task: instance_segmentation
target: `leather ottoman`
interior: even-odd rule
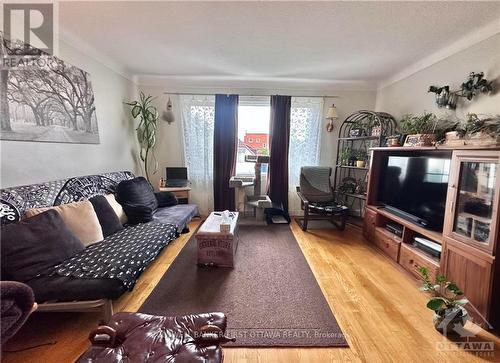
[[[88,336],[92,343],[92,347],[78,359],[79,363],[142,362],[222,362],[223,356],[220,344],[231,340],[224,336],[226,325],[226,316],[222,313],[209,313],[171,317],[158,316],[136,313],[116,313],[105,326],[100,326]]]

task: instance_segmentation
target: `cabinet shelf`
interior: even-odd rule
[[[457,214],[466,218],[470,218],[478,221],[484,223],[490,223],[492,222],[492,218],[490,218],[478,216],[477,215],[465,212],[460,212]]]
[[[340,165],[336,165],[337,168],[343,168],[359,170],[367,171],[370,169],[367,167],[360,167],[354,166]]]
[[[379,136],[361,136],[357,137],[340,137],[339,140],[353,141],[358,140],[377,140],[381,137]]]
[[[443,237],[443,233],[429,230],[410,222],[403,218],[397,216],[387,211],[376,206],[369,206],[373,209],[379,214],[404,226],[411,230],[420,234],[442,245]]]

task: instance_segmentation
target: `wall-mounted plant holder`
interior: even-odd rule
[[[466,98],[470,101],[477,95],[481,93],[490,93],[493,89],[493,82],[484,79],[484,72],[478,73],[471,72],[468,77],[467,81],[463,82],[460,90],[450,91],[450,87],[448,85],[444,86],[430,86],[428,91],[436,94],[436,104],[439,108],[456,109],[457,103],[459,97]]]

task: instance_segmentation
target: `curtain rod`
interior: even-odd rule
[[[194,93],[174,92],[163,92],[163,94],[168,95],[179,95],[198,96],[213,96],[217,93]],[[321,95],[317,96],[305,95],[289,95],[292,97],[316,98],[340,98],[339,96],[333,95]],[[267,94],[255,95],[241,94],[238,96],[257,97],[269,97],[277,94]],[[229,93],[221,93],[224,94],[231,94]]]

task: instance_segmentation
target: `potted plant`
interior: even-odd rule
[[[469,113],[462,129],[469,144],[500,144],[500,115],[496,115],[495,117],[490,117],[480,118],[477,114]]]
[[[350,136],[354,137],[367,136],[379,136],[381,131],[380,124],[376,120],[374,115],[370,115],[360,119],[356,120],[352,123],[351,128]]]
[[[404,146],[431,146],[437,141],[437,137],[436,133],[438,132],[439,120],[433,113],[424,112],[424,115],[418,115],[408,114],[403,117],[400,122],[401,134],[406,135]]]
[[[151,96],[147,96],[141,91],[139,100],[129,102],[125,104],[131,107],[131,114],[134,119],[139,118],[140,120],[136,129],[137,137],[140,147],[140,158],[143,162],[146,179],[150,180],[148,165],[149,157],[152,153],[154,161],[154,166],[153,175],[158,171],[158,163],[154,155],[154,148],[156,141],[156,137],[157,123],[159,116],[157,109],[152,104],[154,98]]]
[[[386,145],[390,147],[399,147],[400,145],[400,143],[401,135],[391,135],[386,138]]]
[[[368,158],[368,154],[366,150],[360,149],[362,150],[358,150],[355,152],[356,162],[356,167],[360,168],[364,168],[365,167],[367,158]]]
[[[343,148],[341,151],[340,158],[340,162],[342,166],[346,166],[349,165],[349,161],[351,156],[351,149],[349,148]]]
[[[436,276],[435,283],[431,281],[427,267],[420,267],[419,271],[422,277],[423,283],[422,291],[428,292],[433,295],[427,303],[427,307],[434,311],[433,323],[436,330],[446,335],[450,334],[457,333],[459,328],[464,326],[468,319],[468,313],[464,307],[469,301],[465,298],[459,298],[464,294],[455,283],[447,281],[446,277],[442,275]]]

